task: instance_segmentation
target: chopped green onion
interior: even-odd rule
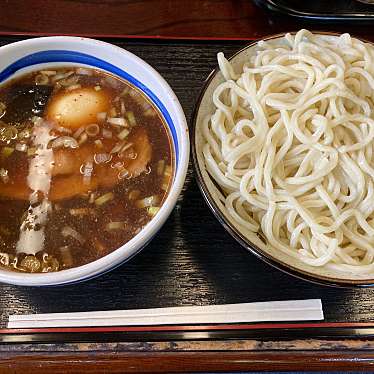
[[[132,98],[135,98],[139,96],[139,93],[135,90],[134,89],[130,91],[129,94]]]
[[[75,138],[68,136],[62,136],[58,137],[52,141],[51,146],[53,148],[65,147],[66,148],[77,148],[79,147],[78,143]]]
[[[78,143],[80,145],[86,142],[88,138],[88,135],[85,133],[83,133],[80,137]]]
[[[151,206],[152,207],[148,207],[147,211],[150,216],[153,217],[155,216],[160,209],[161,208],[157,207]]]
[[[145,110],[143,114],[144,116],[148,117],[152,117],[156,115],[156,113],[154,109],[152,108],[148,108],[150,109]]]
[[[88,136],[93,137],[99,134],[100,129],[98,125],[96,124],[91,124],[87,126],[85,130]]]
[[[47,76],[52,76],[57,74],[57,72],[53,70],[42,70],[41,73]]]
[[[83,183],[87,185],[91,184],[90,183],[93,170],[93,163],[90,161],[89,161],[84,164],[81,165],[80,171],[83,175]]]
[[[35,84],[38,85],[48,85],[49,81],[49,80],[48,76],[47,76],[43,74],[38,74],[35,78]]]
[[[120,96],[124,96],[128,94],[130,90],[130,86],[129,88],[128,86],[124,88]]]
[[[128,111],[127,113],[126,111],[126,115],[129,122],[131,126],[136,126],[136,120],[133,112],[132,111]]]
[[[7,170],[3,168],[1,168],[0,171],[0,178],[3,183],[8,183],[9,181],[9,179],[8,170]]]
[[[167,176],[171,176],[172,172],[172,169],[170,165],[167,165],[165,168],[164,175]]]
[[[128,144],[124,144],[120,151],[120,153],[122,153],[133,146],[133,143],[126,143]]]
[[[71,208],[69,211],[69,213],[73,216],[82,216],[86,215],[91,214],[93,210],[90,208]]]
[[[161,189],[165,191],[167,191],[168,190],[171,177],[172,173],[172,169],[170,165],[167,165],[165,168],[163,180],[161,185]]]
[[[66,91],[72,91],[78,89],[80,89],[82,86],[79,84],[73,84],[71,85],[66,87]]]
[[[74,134],[73,133],[73,137],[77,139],[78,138],[80,137],[83,132],[84,132],[85,128],[83,126],[79,128],[78,128]]]
[[[157,195],[153,195],[144,198],[141,200],[137,200],[135,203],[136,206],[141,209],[142,208],[154,206],[156,206],[159,204],[160,200],[159,196]]]
[[[123,229],[125,225],[125,223],[124,222],[116,221],[110,221],[106,226],[106,230],[111,231],[109,230],[114,230]]]
[[[111,131],[104,128],[102,130],[102,134],[104,138],[109,139],[113,138],[112,137],[112,133]]]
[[[127,127],[128,125],[127,121],[124,118],[120,117],[111,117],[107,119],[107,122],[112,125],[115,126]]]
[[[131,152],[128,156],[129,159],[134,160],[138,157],[138,154],[135,152]],[[152,169],[150,168],[152,167],[148,166],[145,172],[146,175],[150,174]]]
[[[5,103],[1,102],[0,103],[0,118],[4,116],[6,111],[6,107]]]
[[[42,118],[37,116],[33,116],[31,119],[31,122],[35,125],[36,125],[42,121],[43,120]]]
[[[125,129],[121,131],[117,136],[120,140],[124,140],[129,134],[131,132],[127,129]]]
[[[114,199],[114,193],[113,195],[112,191],[101,196],[95,200],[95,204],[98,206],[100,206]]]
[[[12,126],[9,126],[1,128],[0,133],[0,140],[4,142],[8,142],[8,143],[12,140],[16,139],[18,136],[18,131],[16,127]]]
[[[109,162],[112,160],[112,155],[105,153],[98,153],[94,155],[94,160],[96,164],[101,164]]]
[[[19,140],[20,139],[29,138],[31,135],[32,130],[30,129],[26,129],[22,130],[18,135]]]
[[[118,153],[126,143],[122,141],[123,142],[116,143],[116,144],[112,149],[110,152],[111,154]]]
[[[149,102],[145,101],[141,104],[141,105],[144,111],[150,108],[152,108],[151,104]]]
[[[61,232],[64,237],[68,237],[69,236],[74,238],[82,244],[86,241],[85,240],[82,235],[77,232],[76,230],[69,226],[64,226]]]
[[[75,71],[69,71],[65,73],[62,73],[64,72],[59,73],[54,76],[53,75],[52,81],[54,82],[67,78],[75,73],[73,72]]]
[[[31,147],[27,149],[27,155],[29,156],[33,156],[36,152],[37,149],[35,147]]]
[[[162,175],[163,175],[165,167],[165,160],[159,160],[157,166],[157,175],[161,176]]]
[[[63,86],[64,88],[65,86],[68,91],[72,86],[78,86],[76,85],[80,86],[75,88],[79,88],[82,86],[78,84],[77,84],[79,80],[79,76],[76,76],[76,75],[59,81],[59,85]]]
[[[72,130],[61,126],[56,127],[56,130],[62,133],[71,134],[72,134]]]
[[[122,115],[124,115],[126,111],[126,108],[123,100],[120,100],[120,110]]]
[[[113,107],[112,107],[109,112],[109,117],[116,117],[117,115],[116,109]]]
[[[133,176],[130,174],[129,176],[129,173],[127,169],[124,168],[120,170],[118,174],[118,179],[121,180],[125,178],[128,179],[129,179]]]
[[[124,163],[122,161],[118,161],[118,162],[111,163],[111,168],[119,170],[123,170]]]
[[[106,76],[105,78],[101,80],[102,84],[106,86],[109,86],[116,89],[120,84],[120,82],[115,78],[110,76]]]
[[[87,76],[91,76],[93,75],[93,71],[91,69],[81,68],[77,68],[75,72],[77,73],[75,74]]]
[[[95,142],[94,142],[96,147],[100,149],[101,149],[103,148],[103,144],[101,140],[95,140]]]
[[[14,152],[14,148],[10,147],[3,147],[2,152],[2,156],[4,157],[8,157]]]
[[[89,203],[92,204],[95,202],[96,195],[95,193],[91,193],[89,196]]]
[[[167,191],[169,186],[169,180],[164,180],[161,186],[161,189],[165,191]]]
[[[15,147],[16,150],[22,152],[26,152],[28,147],[27,144],[23,143],[17,143]]]

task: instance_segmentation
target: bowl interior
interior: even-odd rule
[[[239,243],[252,252],[266,261],[279,268],[306,279],[326,284],[337,285],[363,285],[374,284],[374,279],[372,275],[364,274],[356,274],[331,270],[324,267],[314,267],[306,264],[280,251],[273,250],[266,244],[266,240],[259,235],[253,234],[245,234],[241,228],[232,218],[228,213],[224,205],[220,188],[209,175],[206,169],[202,151],[205,143],[202,133],[203,123],[204,119],[215,111],[215,107],[212,101],[212,96],[215,89],[218,85],[224,81],[222,74],[217,68],[209,77],[199,99],[195,113],[194,142],[194,152],[195,160],[200,186],[210,207],[224,226]],[[230,59],[231,64],[236,72],[242,71],[243,64],[248,61],[250,57],[254,55],[258,49],[257,43],[253,43],[240,51]],[[278,44],[283,42],[283,35],[278,35],[265,40],[269,43],[276,43]],[[336,38],[336,35],[323,35],[327,38]]]
[[[183,185],[187,171],[189,156],[189,145],[188,128],[184,114],[178,100],[170,87],[154,69],[138,57],[127,51],[113,45],[91,39],[70,37],[48,37],[28,40],[11,44],[0,48],[0,54],[4,57],[0,62],[0,84],[29,72],[50,67],[63,66],[85,66],[108,72],[118,76],[128,81],[150,99],[163,117],[168,129],[174,150],[174,173],[171,188],[160,210],[152,220],[136,235],[128,242],[109,254],[93,262],[77,267],[52,273],[32,274],[19,273],[0,269],[0,281],[8,283],[23,285],[44,285],[65,284],[91,278],[112,269],[133,256],[151,240],[163,224],[173,209]]]

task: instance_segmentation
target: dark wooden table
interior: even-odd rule
[[[186,38],[207,38],[251,40],[260,38],[267,35],[290,30],[296,30],[302,27],[316,28],[316,25],[301,22],[278,16],[272,16],[255,6],[251,0],[0,0],[0,33],[7,35],[11,34],[26,35],[47,35],[54,34],[75,35],[97,37],[131,37]],[[374,40],[374,31],[370,26],[334,25],[318,25],[318,29],[347,32]]]
[[[289,370],[353,370],[374,371],[374,341],[360,339],[338,340],[309,339],[288,341],[236,340],[129,343],[52,344],[14,345],[0,346],[0,373],[31,372],[96,372],[175,372]],[[315,25],[268,14],[247,0],[190,0],[186,1],[142,0],[0,0],[0,35],[76,35],[105,38],[122,38],[129,37],[176,39],[227,39],[252,40],[274,33],[304,28],[315,29]],[[318,29],[349,32],[374,41],[374,28],[366,26],[332,25],[318,25]]]

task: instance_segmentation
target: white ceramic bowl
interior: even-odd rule
[[[144,247],[153,237],[164,223],[173,209],[183,186],[187,170],[189,158],[189,141],[188,128],[183,110],[176,96],[168,84],[152,67],[130,52],[105,42],[85,38],[57,36],[53,37],[37,38],[13,43],[0,48],[0,85],[10,79],[29,72],[53,66],[86,66],[112,73],[129,81],[149,97],[162,114],[168,126],[173,142],[175,154],[175,171],[172,185],[169,193],[163,205],[157,215],[131,240],[113,252],[97,260],[82,266],[51,273],[34,274],[20,273],[0,269],[0,282],[20,285],[37,286],[65,284],[88,279],[109,271],[134,255]]]
[[[203,153],[203,147],[205,143],[202,133],[203,120],[214,112],[215,108],[212,99],[213,93],[217,86],[224,81],[222,73],[216,68],[209,76],[201,93],[195,110],[192,147],[193,151],[194,164],[196,169],[199,185],[205,199],[213,212],[224,227],[242,246],[266,262],[283,271],[300,278],[317,283],[332,286],[353,287],[351,286],[363,287],[370,286],[374,287],[374,279],[372,275],[365,274],[361,275],[330,270],[325,267],[313,267],[302,262],[280,251],[273,251],[270,247],[266,245],[266,240],[258,235],[254,235],[249,238],[227,212],[219,197],[221,193],[219,188],[207,171],[205,164]],[[243,66],[258,50],[258,43],[254,42],[241,50],[229,59],[230,62],[236,72],[242,71]],[[284,40],[284,34],[280,34],[269,37],[265,39],[269,44],[274,42],[278,44]],[[338,34],[330,33],[322,33],[326,38],[333,39],[337,38]]]

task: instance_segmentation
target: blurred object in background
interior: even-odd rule
[[[255,4],[264,9],[269,10],[275,14],[289,16],[302,20],[317,22],[319,21],[324,23],[328,22],[333,24],[344,22],[345,25],[347,21],[351,24],[355,23],[362,25],[363,22],[368,23],[374,23],[374,0],[337,0],[333,1],[325,0],[308,1],[290,0],[254,0]]]

